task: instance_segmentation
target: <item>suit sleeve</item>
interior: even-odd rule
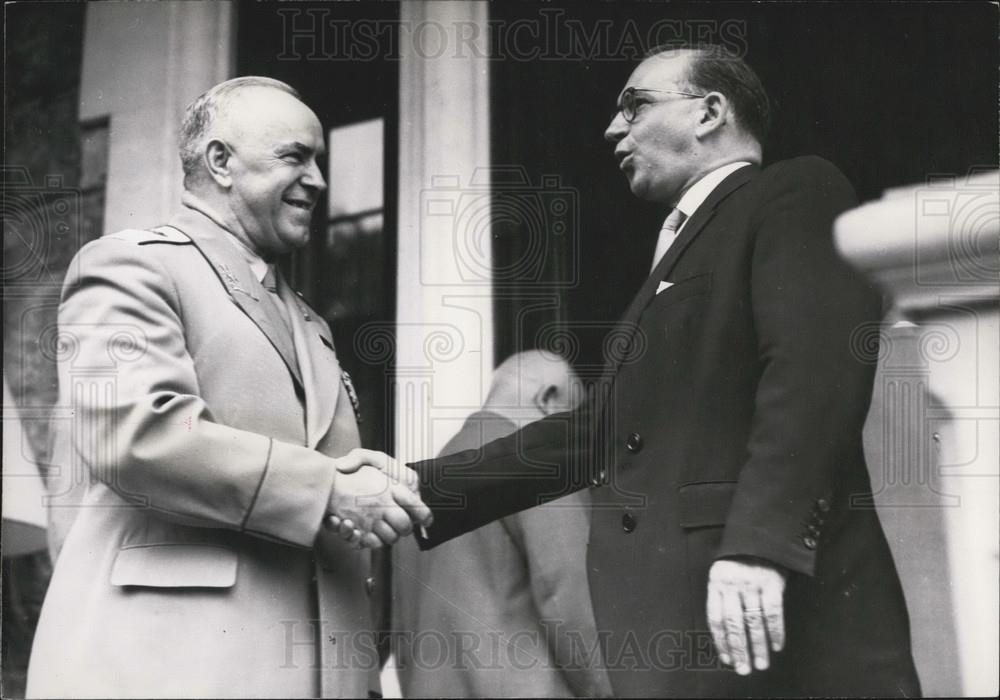
[[[609,680],[603,666],[590,593],[586,568],[589,527],[589,500],[585,492],[570,495],[544,507],[529,509],[501,521],[525,559],[533,602],[546,632],[546,639],[550,652],[573,695],[577,697],[610,697],[612,693]]]
[[[185,524],[231,529],[302,547],[312,546],[320,526],[336,474],[332,460],[312,450],[216,423],[199,390],[198,379],[186,345],[179,301],[170,276],[156,258],[155,246],[139,246],[131,241],[105,237],[85,246],[68,276],[59,313],[60,337],[74,354],[72,360],[60,362],[60,383],[73,388],[74,448],[94,479],[101,481],[129,502],[155,510],[161,517]],[[80,391],[67,372],[69,367],[105,370],[111,380],[103,391]]]
[[[850,184],[830,163],[810,158],[778,171],[758,212],[757,233],[752,263],[752,305],[761,370],[747,450],[748,458],[742,470],[717,557],[740,555],[759,557],[808,575],[814,574],[817,543],[806,530],[817,509],[830,501],[847,465],[861,463],[861,434],[870,400],[875,367],[852,352],[852,336],[860,327],[879,319],[881,299],[875,288],[841,261],[832,244],[832,222],[838,214],[857,203]]]
[[[528,425],[510,435],[491,442],[479,449],[466,450],[455,454],[408,464],[420,474],[420,495],[433,512],[434,521],[425,538],[419,531],[415,537],[421,549],[428,549],[503,517],[560,497],[589,486],[591,475],[597,472],[590,449],[590,415],[589,402],[576,411],[556,414]]]

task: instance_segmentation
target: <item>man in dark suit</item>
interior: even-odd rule
[[[630,339],[620,356],[609,359],[605,390],[575,414],[550,417],[478,450],[416,464],[436,521],[420,544],[428,548],[504,515],[589,484],[595,500],[587,562],[595,614],[615,695],[914,695],[920,692],[910,650],[908,615],[895,567],[872,502],[861,437],[876,368],[856,352],[860,330],[880,317],[880,294],[840,260],[832,244],[831,225],[836,215],[857,204],[851,186],[833,165],[816,157],[797,158],[760,169],[769,102],[756,75],[743,61],[710,47],[656,52],[635,68],[618,99],[618,111],[605,134],[634,195],[669,209],[647,278],[623,317],[620,331]]]

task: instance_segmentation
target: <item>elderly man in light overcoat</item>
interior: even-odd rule
[[[180,134],[186,188],[180,213],[164,227],[113,233],[83,247],[66,281],[59,313],[61,398],[74,412],[59,449],[62,476],[84,474],[86,493],[61,550],[35,639],[26,692],[32,697],[363,697],[378,690],[378,656],[373,638],[369,554],[332,535],[322,524],[334,515],[357,526],[369,546],[393,541],[429,514],[411,488],[393,478],[406,474],[359,466],[381,458],[361,448],[349,383],[339,364],[327,323],[287,286],[275,264],[277,257],[307,243],[313,210],[326,186],[319,167],[325,149],[321,122],[288,85],[252,76],[219,84],[189,106]]]

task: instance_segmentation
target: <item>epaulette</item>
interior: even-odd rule
[[[148,230],[128,229],[107,235],[106,237],[129,241],[141,245],[161,244],[178,245],[190,245],[194,243],[185,233],[171,226],[163,226]]]

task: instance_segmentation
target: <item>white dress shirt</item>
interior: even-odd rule
[[[740,161],[724,165],[706,174],[687,190],[679,201],[676,207],[683,215],[682,223],[673,231],[661,227],[660,237],[666,240],[658,240],[655,250],[659,254],[654,258],[653,269],[658,264],[663,255],[683,229],[689,219],[708,197],[715,188],[727,177],[740,168],[751,165],[749,161]]]

